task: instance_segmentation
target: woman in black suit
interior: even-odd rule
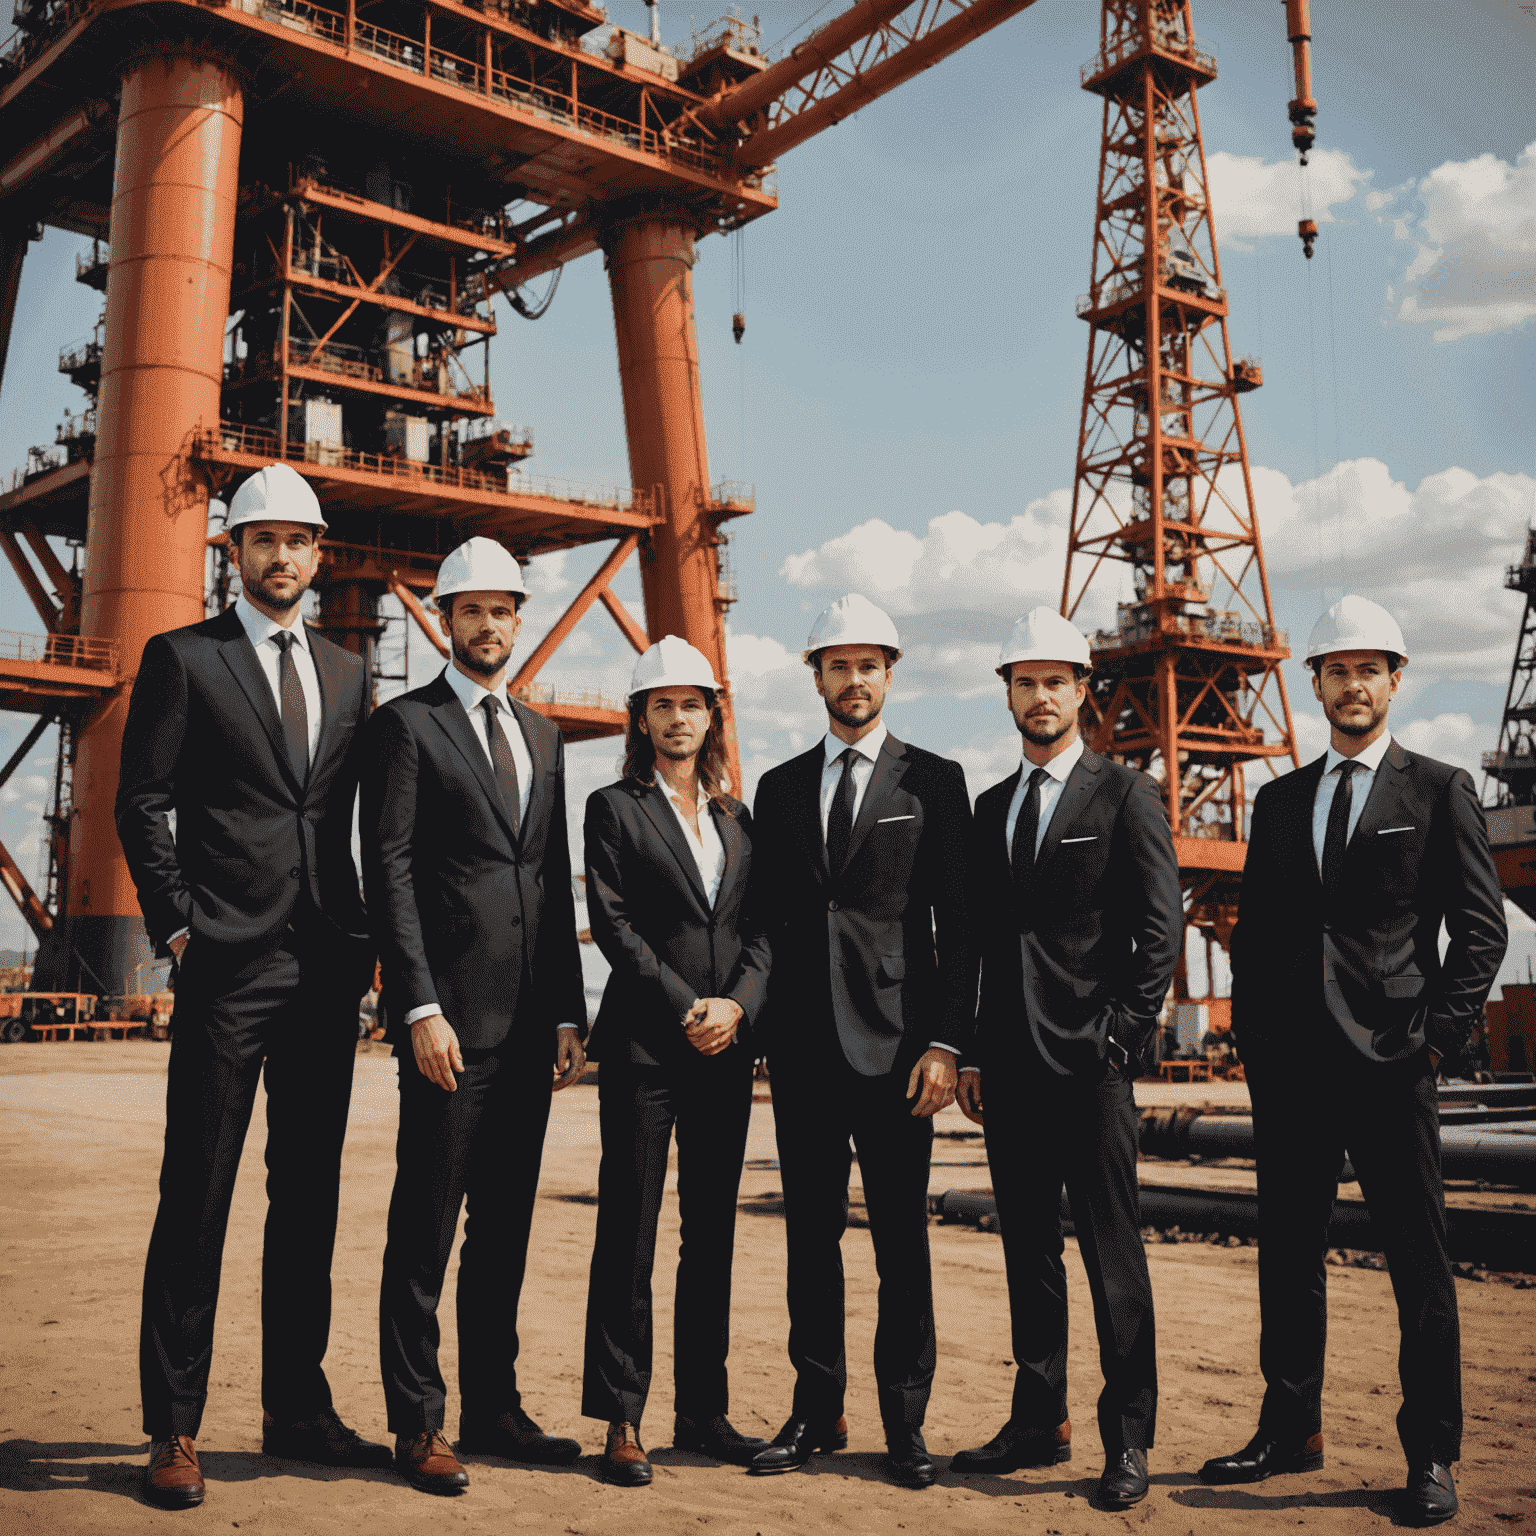
[[[706,657],[676,636],[666,636],[641,657],[632,681],[623,778],[588,797],[585,825],[587,891],[592,937],[612,966],[588,1052],[601,1060],[599,1213],[586,1320],[583,1414],[609,1422],[602,1475],[619,1486],[645,1486],[652,1475],[638,1432],[652,1376],[651,1276],[672,1131],[677,1128],[682,1242],[675,1289],[675,1445],[744,1465],[766,1442],[737,1434],[726,1418],[730,1283],[737,1196],[751,1106],[753,1050],[746,1039],[764,1001],[770,951],[748,900],[752,855],[750,813],[721,789],[724,762],[720,691]]]

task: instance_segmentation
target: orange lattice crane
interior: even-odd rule
[[[1244,858],[1248,769],[1298,761],[1281,664],[1291,653],[1275,625],[1238,398],[1263,382],[1258,364],[1232,355],[1196,92],[1216,79],[1216,62],[1196,39],[1188,0],[1104,0],[1099,53],[1084,71],[1084,87],[1104,99],[1090,292],[1077,305],[1090,330],[1062,607],[1067,616],[1114,611],[1113,623],[1093,636],[1092,746],[1156,776],[1163,785],[1193,926],[1210,945],[1230,938]]]

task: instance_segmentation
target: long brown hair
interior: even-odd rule
[[[724,747],[724,729],[721,695],[718,691],[700,689],[709,703],[710,721],[696,759],[696,769],[699,782],[709,800],[724,813],[733,814],[726,797],[727,763]],[[651,689],[629,698],[624,754],[618,770],[624,779],[652,787],[655,782],[655,752],[653,739],[641,728]]]

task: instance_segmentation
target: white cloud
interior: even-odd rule
[[[1207,178],[1218,242],[1233,251],[1249,251],[1259,239],[1280,235],[1295,238],[1299,219],[1308,215],[1321,224],[1337,222],[1333,208],[1351,201],[1367,183],[1373,173],[1358,169],[1344,150],[1314,150],[1305,173],[1293,160],[1266,163],[1260,156],[1242,156],[1219,150],[1207,158]],[[1308,211],[1303,211],[1304,188]]]
[[[1397,317],[1405,322],[1432,325],[1436,343],[1516,329],[1536,317],[1536,142],[1519,153],[1513,166],[1490,152],[1464,162],[1445,162],[1416,185],[1423,213],[1396,221],[1398,235],[1416,245],[1416,253],[1404,275]]]
[[[1399,728],[1394,724],[1393,735],[1407,749],[1466,769],[1479,784],[1482,778],[1481,755],[1487,744],[1485,731],[1465,712],[1447,712],[1429,719],[1423,718],[1412,720]]]

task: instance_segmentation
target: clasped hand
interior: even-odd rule
[[[735,1039],[738,1025],[745,1013],[739,1004],[727,998],[701,998],[696,1000],[683,1017],[682,1023],[690,1043],[705,1056],[717,1054],[727,1048]]]

